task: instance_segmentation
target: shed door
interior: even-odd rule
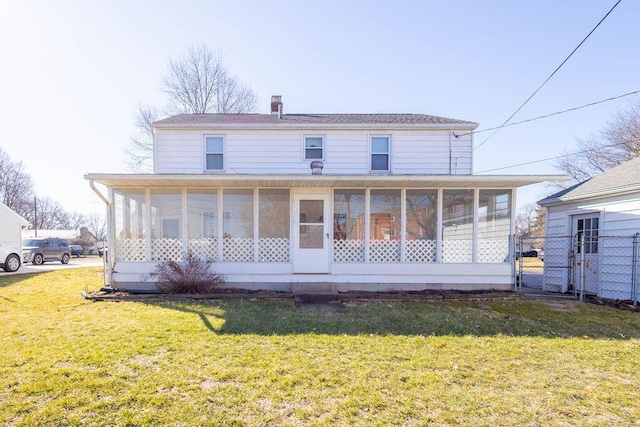
[[[582,253],[584,250],[584,274],[585,278],[584,289],[586,293],[594,294],[598,294],[598,260],[599,242],[598,238],[599,234],[599,214],[574,215],[572,220],[573,234],[575,240],[574,245],[575,260],[574,281],[578,290],[581,290],[581,265]],[[584,234],[584,248],[581,244],[581,239]]]
[[[295,209],[293,234],[294,240],[294,273],[329,273],[329,217],[329,195],[317,194],[319,195],[298,195],[294,196]]]

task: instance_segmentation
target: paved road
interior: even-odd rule
[[[41,265],[34,265],[30,263],[26,264],[22,264],[18,271],[13,273],[8,273],[0,269],[0,276],[9,275],[31,273],[49,271],[64,269],[85,267],[102,266],[103,264],[103,258],[97,256],[75,257],[75,256],[71,258],[69,263],[65,265],[59,262],[47,262]]]

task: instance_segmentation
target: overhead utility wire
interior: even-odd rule
[[[640,90],[631,92],[617,96],[590,103],[560,111],[536,117],[524,120],[518,122],[510,123],[506,125],[469,132],[455,135],[456,137],[460,137],[472,134],[476,134],[502,128],[503,127],[508,127],[530,122],[554,116],[562,114],[597,105],[606,102],[618,99],[632,95],[639,94]]]
[[[509,169],[515,167],[527,165],[544,162],[552,160],[556,160],[562,158],[586,153],[597,150],[603,148],[610,148],[626,144],[626,142],[619,142],[614,144],[599,146],[601,147],[592,148],[565,154],[547,158],[522,163],[503,167],[485,170],[483,171],[477,172],[477,174],[496,171],[500,170]]]
[[[510,121],[542,88],[560,69],[584,43],[599,26],[619,4],[622,0],[618,0],[613,6],[598,23],[576,47],[549,76],[526,100],[509,118],[490,135],[482,142],[473,149],[474,151],[484,144],[501,129],[506,126],[509,121]]]

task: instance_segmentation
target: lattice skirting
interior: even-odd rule
[[[115,260],[125,262],[146,262],[146,239],[117,239],[116,241]]]
[[[436,254],[437,246],[435,240],[407,240],[406,245],[406,253],[405,258],[407,263],[431,263],[436,262]]]
[[[355,239],[351,240],[333,240],[333,260],[337,263],[359,263],[364,262],[364,241]]]
[[[446,263],[468,263],[472,262],[472,240],[446,240],[442,242],[442,248],[443,252],[442,257],[442,261]]]
[[[199,239],[190,239],[188,242],[188,250],[196,257],[205,260],[209,262],[216,262],[218,259],[218,250],[217,246],[218,240],[215,238],[201,238]]]
[[[151,253],[153,261],[183,261],[183,256],[182,241],[179,239],[170,239],[167,238],[163,239],[151,239]]]
[[[288,238],[259,238],[259,262],[288,262],[290,259],[290,246]]]
[[[223,262],[254,262],[254,255],[253,238],[225,238],[223,241]]]
[[[509,242],[506,240],[479,240],[478,245],[479,245],[478,252],[478,262],[483,263],[503,263],[508,261],[509,249]]]
[[[369,247],[369,258],[371,263],[395,263],[400,262],[400,240],[371,240]]]

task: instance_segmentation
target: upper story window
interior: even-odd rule
[[[324,138],[321,136],[306,136],[304,139],[304,160],[320,160],[324,159]]]
[[[224,171],[224,141],[222,136],[207,136],[205,139],[205,171]]]
[[[390,171],[390,136],[371,136],[371,162],[370,167],[371,171]]]

